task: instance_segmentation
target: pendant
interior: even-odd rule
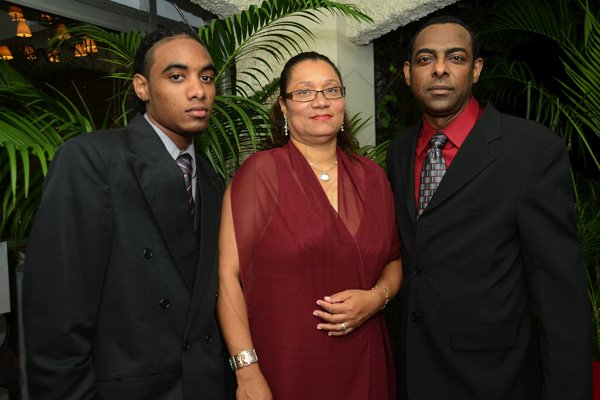
[[[330,175],[325,171],[324,171],[319,175],[319,179],[325,182],[330,180]]]

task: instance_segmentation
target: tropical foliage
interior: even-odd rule
[[[499,105],[522,109],[525,117],[536,120],[550,127],[565,139],[573,155],[585,164],[584,168],[600,171],[600,159],[594,148],[600,143],[600,56],[600,32],[599,7],[585,0],[552,1],[509,0],[509,4],[503,4],[480,30],[484,46],[492,50],[493,57],[488,57],[486,64],[494,66],[483,75],[480,85],[481,93]]]
[[[34,86],[5,62],[0,62],[0,149],[0,181],[3,189],[1,206],[0,235],[16,239],[24,236],[37,204],[43,178],[59,144],[70,137],[89,131],[93,128],[88,110],[84,107],[80,107],[51,88],[47,88],[53,96]]]
[[[268,111],[264,102],[270,98],[276,85],[271,82],[260,84],[271,75],[264,72],[273,69],[273,60],[281,61],[300,50],[300,46],[314,36],[301,20],[317,22],[326,14],[339,15],[366,22],[371,20],[355,6],[327,0],[266,0],[259,6],[253,6],[237,15],[214,21],[197,32],[205,43],[218,70],[217,83],[219,90],[207,134],[201,135],[197,144],[223,176],[229,176],[247,153],[256,150],[261,138],[268,134]],[[2,191],[2,217],[0,223],[0,237],[20,238],[25,236],[36,207],[43,177],[58,145],[73,136],[99,129],[126,125],[130,114],[127,105],[134,54],[143,37],[141,32],[112,33],[94,26],[86,25],[70,29],[73,41],[85,38],[95,40],[106,61],[112,65],[112,72],[106,77],[116,82],[114,95],[100,126],[95,123],[82,97],[71,99],[50,87],[37,88],[4,63],[0,63],[0,113],[0,179]],[[55,41],[56,47],[67,46],[72,43]]]

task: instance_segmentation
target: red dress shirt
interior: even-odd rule
[[[469,103],[465,109],[442,131],[448,139],[442,151],[446,164],[447,171],[448,170],[455,156],[484,110],[472,96]],[[420,186],[420,176],[425,157],[429,148],[429,143],[432,137],[438,130],[435,129],[423,118],[422,128],[417,141],[415,165],[415,205],[418,205],[418,201]]]

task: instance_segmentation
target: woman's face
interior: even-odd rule
[[[302,143],[311,144],[325,143],[331,140],[335,140],[343,122],[345,102],[344,97],[329,99],[320,91],[314,100],[304,102],[294,101],[299,97],[294,95],[294,100],[289,98],[280,98],[279,102],[283,115],[287,117],[289,133],[292,138]],[[315,90],[319,91],[326,90],[328,97],[335,97],[338,90],[342,85],[340,78],[331,65],[321,60],[309,60],[298,63],[291,69],[289,81],[286,93],[305,90]]]

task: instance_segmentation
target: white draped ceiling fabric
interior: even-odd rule
[[[366,45],[381,36],[389,32],[427,15],[437,10],[456,2],[458,0],[337,0],[342,3],[357,5],[360,9],[375,20],[373,24],[358,23],[354,21],[348,21],[346,29],[346,36],[353,43],[357,45]],[[259,5],[263,0],[188,0],[192,3],[196,4],[220,17],[230,16],[246,9],[251,5]]]

